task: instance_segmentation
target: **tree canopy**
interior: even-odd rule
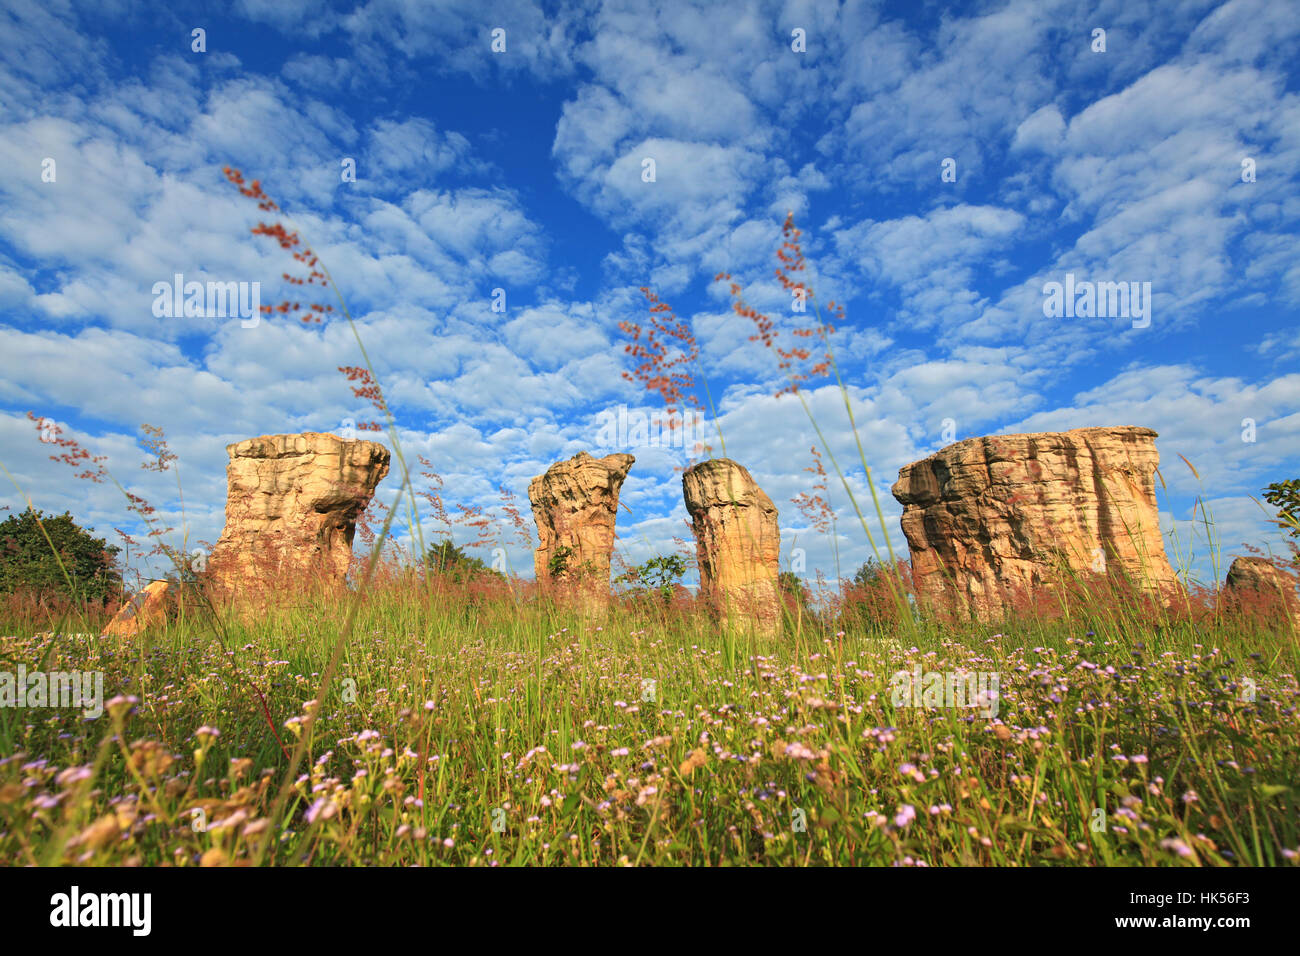
[[[1279,523],[1287,533],[1294,537],[1300,538],[1300,480],[1293,479],[1270,484],[1264,489],[1263,496],[1268,503],[1279,509],[1280,517]]]
[[[58,516],[46,515],[35,509],[29,508],[21,514],[12,515],[0,524],[0,594],[28,591],[43,595],[53,594],[70,598],[76,597],[101,602],[119,596],[122,589],[122,576],[115,557],[121,550],[92,535],[93,528],[82,529],[68,512]]]
[[[430,547],[427,554],[428,571],[430,575],[442,575],[452,580],[461,581],[482,574],[497,574],[480,559],[466,553],[463,548],[456,545],[449,538]]]

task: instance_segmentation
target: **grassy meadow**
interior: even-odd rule
[[[1296,865],[1300,848],[1300,720],[1296,637],[1286,627],[1212,612],[1138,615],[1109,594],[1082,595],[1054,620],[1031,614],[999,626],[859,621],[846,632],[813,616],[787,617],[784,634],[766,640],[720,626],[688,603],[616,602],[607,613],[583,618],[541,595],[388,581],[360,595],[290,606],[243,624],[196,609],[137,641],[93,637],[103,620],[64,618],[60,636],[33,633],[39,622],[6,610],[0,669],[103,670],[105,711],[97,720],[68,709],[0,710],[0,863],[124,865],[1185,865]],[[923,671],[998,673],[996,717],[982,700],[924,706],[890,692],[893,674]],[[319,694],[324,702],[310,727],[305,719]],[[320,692],[336,649],[338,667]]]

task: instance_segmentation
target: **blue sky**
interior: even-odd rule
[[[152,286],[173,277],[261,283],[264,303],[285,297],[276,278],[293,264],[277,246],[248,234],[259,212],[221,177],[227,163],[262,181],[325,261],[353,311],[411,456],[425,455],[445,480],[444,497],[499,513],[498,484],[525,500],[529,478],[578,451],[635,453],[617,529],[625,558],[641,562],[685,535],[678,447],[599,447],[602,412],[658,412],[660,400],[626,381],[621,321],[645,321],[639,286],[650,285],[694,328],[730,456],[747,465],[781,511],[784,564],[802,547],[807,569],[834,575],[831,540],[811,529],[790,500],[810,486],[812,431],[797,401],[773,397],[783,380],[712,276],[728,270],[785,334],[805,323],[771,273],[787,209],[802,228],[816,297],[847,305],[834,343],[897,548],[899,507],[886,492],[901,466],[947,445],[946,437],[1128,424],[1156,428],[1169,497],[1160,497],[1167,549],[1176,564],[1174,533],[1200,577],[1213,573],[1190,511],[1197,494],[1208,502],[1227,561],[1247,544],[1279,551],[1281,539],[1250,495],[1300,471],[1300,177],[1299,18],[1290,2],[731,3],[649,4],[247,0],[219,5],[3,0],[0,24],[0,458],[37,507],[137,533],[115,488],[82,484],[39,443],[26,411],[52,418],[193,541],[217,539],[223,521],[226,443],[265,433],[339,430],[373,416],[335,369],[361,360],[346,324],[154,316]],[[1150,325],[1119,317],[1046,317],[1043,286],[1072,272],[1081,281],[1151,283]],[[848,467],[857,457],[838,389],[816,382],[805,392],[835,455]],[[173,475],[141,471],[140,423],[162,426],[178,459],[184,511]],[[841,566],[851,572],[870,552],[833,480]],[[6,482],[0,504],[21,509],[24,498]],[[512,544],[511,565],[530,569],[528,552]],[[494,288],[506,289],[506,312],[491,311]],[[345,158],[356,160],[356,182],[339,176]],[[857,467],[848,479],[865,500],[865,478]],[[655,182],[642,181],[643,159],[655,159]],[[44,159],[56,160],[55,182],[42,181]],[[206,51],[193,51],[193,29],[205,30]]]

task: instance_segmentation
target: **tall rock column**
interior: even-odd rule
[[[758,487],[747,469],[730,459],[706,459],[683,472],[683,492],[696,541],[701,595],[735,622],[751,625],[762,634],[772,635],[778,627],[780,606],[778,594],[779,554],[778,511],[769,497]]]
[[[1089,427],[1062,432],[980,437],[963,440],[902,469],[892,494],[903,505],[902,526],[911,554],[912,570],[919,597],[932,605],[989,620],[1010,608],[1013,596],[1056,584],[1062,573],[1123,575],[1145,591],[1159,595],[1177,586],[1159,531],[1153,476],[1159,461],[1154,430],[1140,427]]]
[[[249,596],[304,586],[340,587],[349,568],[356,521],[368,505],[380,480],[389,472],[390,452],[376,442],[343,439],[331,434],[310,432],[262,436],[226,446],[230,461],[227,469],[228,491],[225,528],[208,561],[208,578],[215,593],[220,597]]]
[[[577,588],[601,604],[609,599],[610,572],[620,489],[635,459],[632,455],[619,453],[597,459],[585,452],[580,452],[572,458],[555,464],[529,483],[528,494],[538,531],[539,545],[534,556],[537,581],[545,583],[558,583]],[[560,571],[559,576],[551,574],[553,567]]]

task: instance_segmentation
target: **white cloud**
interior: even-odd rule
[[[1012,146],[1016,149],[1035,150],[1043,152],[1054,152],[1062,141],[1066,126],[1059,109],[1053,103],[1036,110],[1017,127]]]
[[[974,289],[977,265],[1013,243],[1024,226],[1024,216],[1011,210],[966,204],[934,210],[924,216],[910,215],[899,219],[877,222],[869,220],[834,232],[838,254],[856,263],[868,274],[899,286],[906,305],[900,318],[911,326],[952,328],[978,318],[984,301]]]

